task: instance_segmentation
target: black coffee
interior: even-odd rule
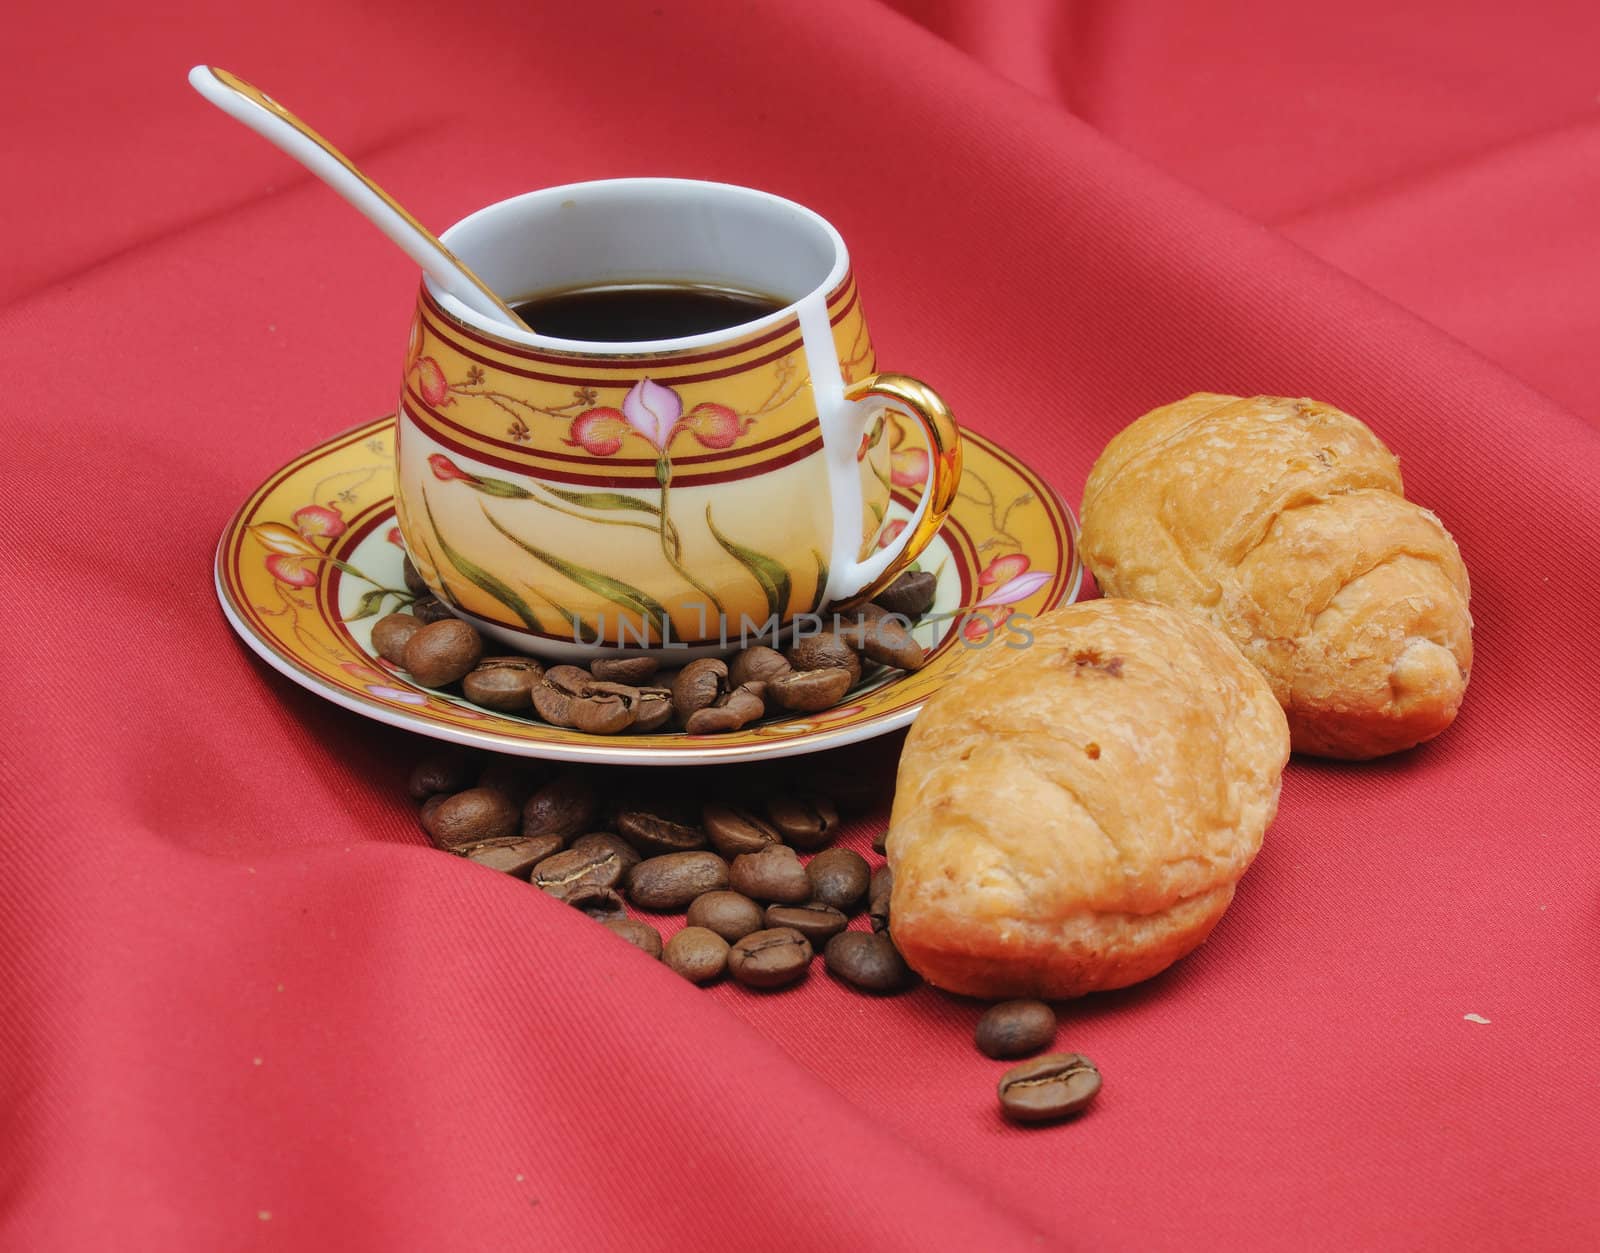
[[[513,306],[516,313],[536,332],[558,338],[603,342],[634,342],[679,337],[723,330],[765,317],[784,307],[789,302],[769,295],[732,288],[697,284],[638,283],[597,286],[539,294]]]

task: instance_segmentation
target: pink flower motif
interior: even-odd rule
[[[385,673],[363,664],[354,662],[343,662],[340,668],[361,682],[382,682],[388,677]]]
[[[978,581],[980,586],[990,586],[1003,583],[1015,578],[1028,570],[1030,563],[1028,556],[1018,553],[997,558],[989,563],[980,574]]]
[[[590,454],[596,456],[611,456],[621,448],[623,438],[631,428],[619,410],[608,406],[588,409],[573,420],[565,444],[581,446]]]
[[[337,537],[345,532],[347,527],[337,508],[312,505],[294,511],[291,517],[301,535],[309,539]]]
[[[673,389],[660,385],[645,376],[625,396],[622,406],[622,413],[628,425],[660,452],[665,452],[683,412],[681,399]]]
[[[907,521],[903,519],[895,519],[888,524],[877,542],[877,548],[885,548],[895,541],[908,525]]]
[[[453,403],[443,371],[434,358],[422,357],[415,364],[413,368],[416,375],[419,390],[425,402],[432,407],[440,407]]]
[[[1005,607],[996,614],[974,613],[969,615],[962,629],[962,636],[970,643],[982,645],[990,641],[999,634],[1001,628],[1014,611]]]
[[[824,723],[836,721],[852,716],[861,712],[866,706],[859,704],[843,706],[838,706],[819,714],[814,717],[813,722]]]
[[[1053,578],[1053,571],[1036,571],[1013,578],[996,589],[978,603],[975,608],[1014,604],[1035,593]]]
[[[926,448],[914,447],[895,451],[891,455],[891,480],[894,485],[904,487],[918,487],[926,483],[929,474],[930,460]]]
[[[442,482],[459,481],[474,483],[478,481],[477,477],[463,470],[442,454],[431,454],[427,460],[436,478]]]
[[[386,534],[386,539],[392,544],[403,549],[404,547],[404,540],[399,527],[396,525],[389,528]]]
[[[427,696],[423,693],[381,684],[366,684],[366,691],[374,696],[391,701],[416,706],[427,706],[429,702]]]
[[[300,534],[281,523],[271,522],[251,525],[248,530],[255,539],[272,552],[286,556],[320,559],[324,557],[323,552]]]
[[[265,557],[265,566],[272,577],[285,584],[299,588],[308,588],[316,585],[317,579],[316,573],[307,567],[305,558],[277,553],[271,553]]]
[[[752,424],[753,419],[741,416],[729,406],[711,402],[702,402],[695,405],[674,431],[674,435],[680,430],[688,431],[702,446],[718,450],[730,447]]]

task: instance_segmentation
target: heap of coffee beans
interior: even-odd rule
[[[595,660],[587,668],[561,664],[548,667],[528,656],[487,656],[484,636],[433,597],[408,559],[404,579],[417,598],[408,612],[389,614],[373,624],[372,649],[424,687],[458,690],[467,701],[497,712],[538,718],[552,725],[598,735],[676,730],[698,735],[734,731],[764,717],[819,712],[836,706],[862,678],[864,662],[905,670],[918,670],[926,661],[924,652],[909,627],[932,607],[935,576],[919,571],[902,574],[873,602],[830,616],[825,630],[798,638],[784,651],[753,643],[727,660],[705,657],[665,671],[653,657],[625,656]]]
[[[527,880],[533,887],[595,918],[696,985],[724,976],[753,989],[777,989],[803,980],[819,951],[829,973],[851,987],[880,995],[900,991],[915,981],[888,934],[888,873],[847,848],[828,847],[841,823],[835,800],[816,791],[771,786],[699,803],[661,772],[648,771],[638,793],[620,792],[584,768],[554,768],[544,763],[499,761],[480,769],[468,754],[447,752],[422,761],[411,774],[409,793],[421,803],[420,822],[431,840],[441,849]],[[651,914],[685,914],[687,925],[664,943],[658,928],[629,914],[628,908]],[[872,930],[849,930],[851,919],[865,912]]]
[[[639,771],[638,791],[617,790],[617,775],[514,758],[482,762],[466,752],[445,751],[419,762],[408,780],[424,831],[439,848],[516,877],[583,913],[697,986],[727,977],[748,988],[768,992],[804,980],[818,952],[829,975],[858,991],[882,996],[910,988],[917,980],[893,944],[890,911],[892,871],[832,842],[841,822],[836,798],[807,787],[803,776],[757,773],[711,800],[702,799],[704,773],[692,783],[667,771]],[[1020,1124],[1063,1120],[1085,1108],[1100,1090],[1100,1071],[1082,1055],[1049,1053],[1005,1072],[997,1088],[1002,1114]],[[1056,1014],[1044,1001],[1018,1000],[992,1005],[976,1026],[976,1046],[992,1059],[1017,1059],[1037,1053],[1055,1042]],[[852,788],[848,770],[827,771],[846,806],[876,799],[874,791]],[[664,941],[660,928],[628,910],[653,914],[684,914],[684,925]],[[865,928],[850,925],[864,914]]]

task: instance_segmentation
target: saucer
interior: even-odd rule
[[[369,634],[376,620],[411,603],[402,574],[404,555],[394,510],[394,419],[392,415],[344,433],[308,451],[271,475],[250,497],[224,530],[216,555],[215,584],[224,613],[245,643],[282,674],[321,697],[375,720],[447,741],[501,753],[581,762],[648,765],[717,764],[797,755],[857,742],[907,726],[931,695],[985,648],[1025,646],[1028,618],[1078,597],[1082,577],[1075,520],[1050,487],[1019,459],[973,431],[963,431],[964,468],[960,492],[942,530],[914,566],[936,574],[935,606],[914,631],[929,653],[926,665],[914,674],[871,666],[839,706],[820,713],[768,718],[729,734],[692,736],[679,732],[600,736],[554,727],[534,718],[483,710],[448,692],[420,687],[372,650]],[[917,498],[895,491],[890,518],[909,519]]]

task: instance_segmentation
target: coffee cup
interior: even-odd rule
[[[907,568],[936,534],[955,496],[961,466],[960,433],[947,407],[930,387],[906,375],[879,373],[845,244],[837,230],[810,209],[756,189],[677,179],[619,179],[549,188],[490,205],[444,231],[443,242],[510,303],[552,310],[551,293],[674,289],[753,294],[765,301],[734,325],[651,339],[564,338],[541,330],[517,331],[472,310],[424,278],[408,343],[398,409],[396,506],[406,548],[423,579],[453,611],[508,647],[566,662],[624,649],[691,657],[782,634],[797,618],[868,598]],[[926,442],[890,448],[899,424],[885,422],[889,408],[907,415]]]

